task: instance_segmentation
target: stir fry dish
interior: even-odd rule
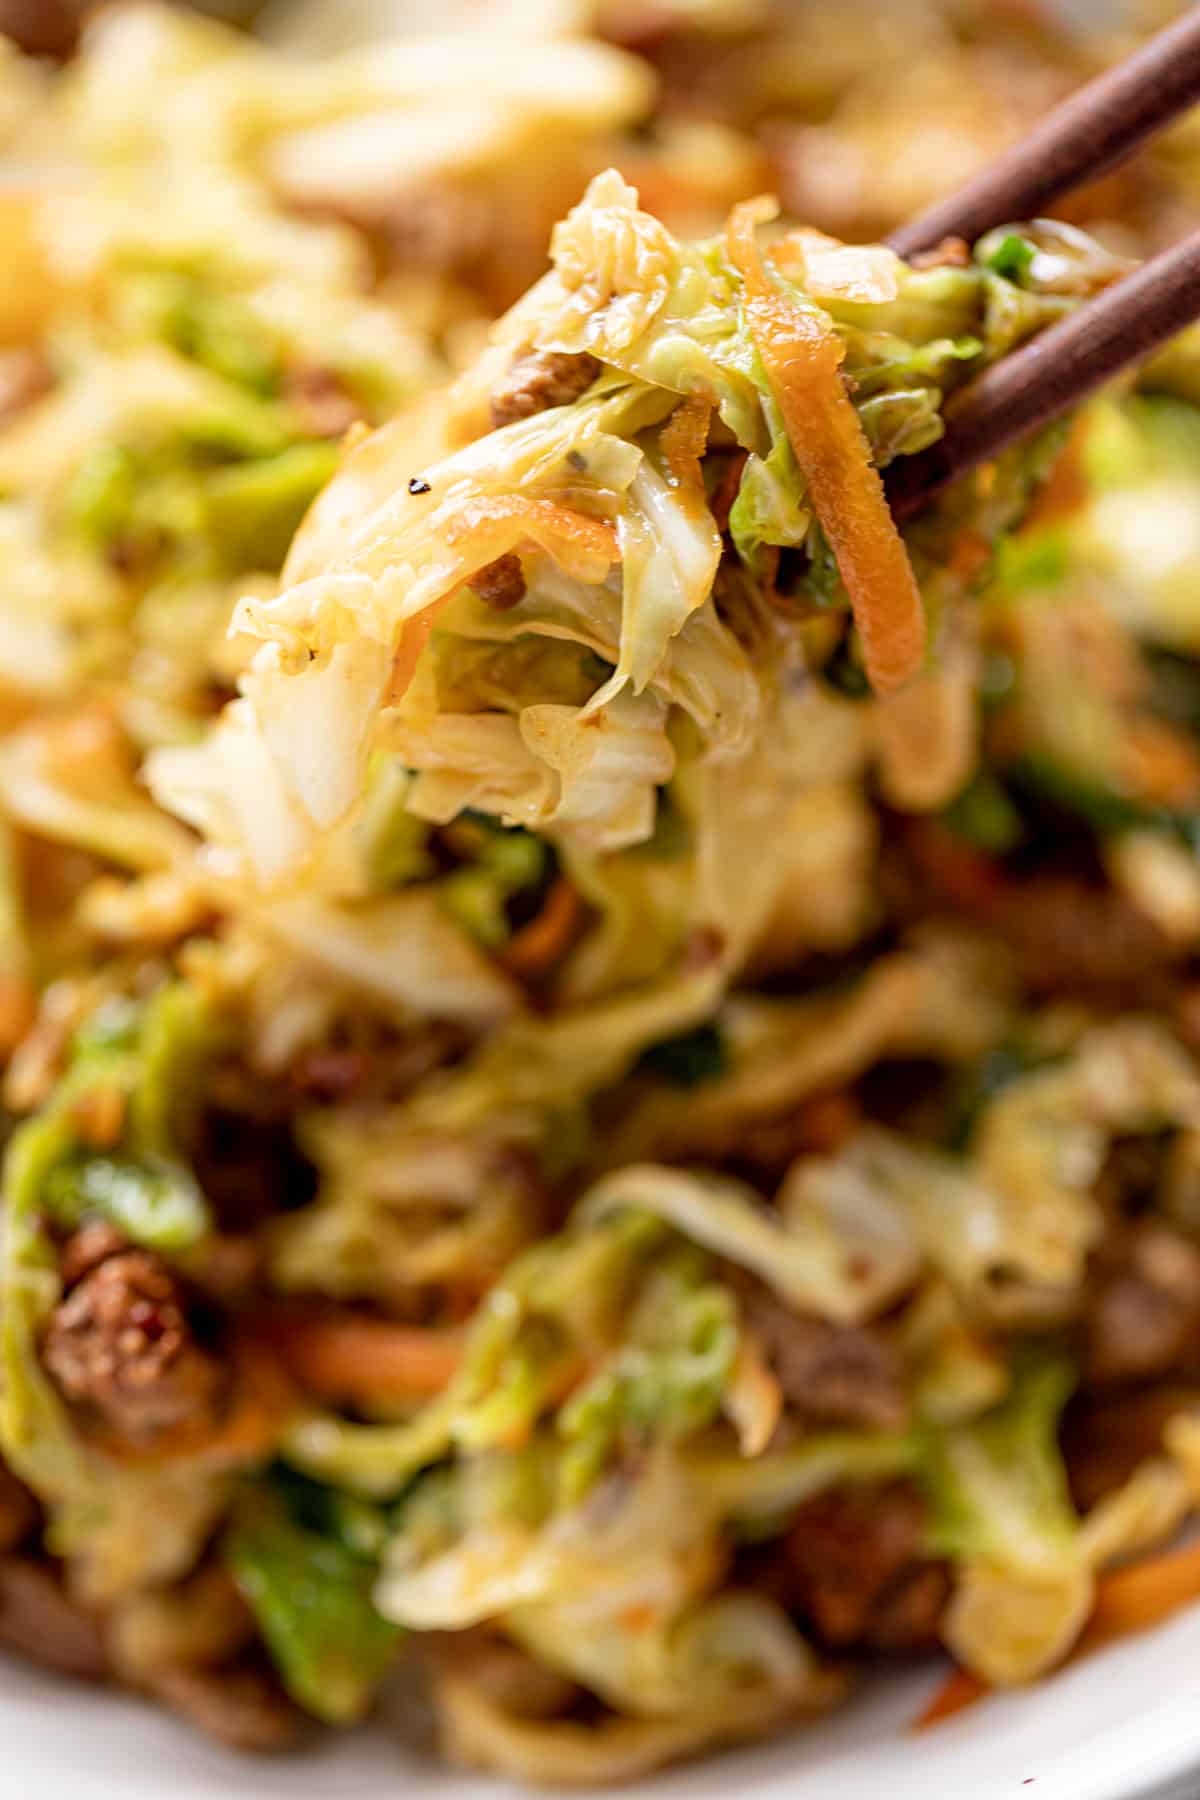
[[[141,4],[102,14],[60,72],[10,51],[0,65],[8,267],[0,292],[0,1044],[5,1141],[0,1299],[0,1645],[61,1670],[139,1691],[238,1749],[284,1749],[418,1692],[448,1759],[532,1783],[605,1783],[791,1727],[846,1701],[874,1669],[942,1649],[974,1692],[1018,1686],[1200,1594],[1195,1558],[1171,1548],[1200,1503],[1200,340],[1188,333],[1116,389],[961,481],[901,532],[883,471],[938,441],[954,394],[1128,270],[1137,235],[1020,221],[908,262],[756,199],[763,139],[690,186],[647,121],[671,89],[633,49],[576,36],[492,56],[469,145],[448,96],[453,40],[310,60]],[[399,227],[396,168],[424,141],[437,223],[452,141],[482,236],[456,267]],[[486,331],[482,322],[526,260],[527,287]]]

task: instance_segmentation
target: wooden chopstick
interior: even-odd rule
[[[892,463],[884,479],[894,515],[902,522],[910,518],[950,482],[1069,409],[1128,365],[1144,358],[1200,316],[1200,234],[1198,230],[1081,306],[1077,311],[990,367],[947,407],[945,435],[928,450]]]
[[[945,486],[1069,409],[1130,364],[1143,359],[1200,316],[1200,230],[1088,302],[1071,316],[993,366],[949,405],[943,438],[928,450],[891,466],[885,478],[893,513],[902,522],[911,518]],[[1195,5],[1126,60],[1085,86],[1055,110],[1015,148],[961,190],[892,234],[889,245],[908,258],[953,236],[973,241],[995,226],[1030,218],[1073,187],[1108,170],[1200,98],[1200,5]]]
[[[953,236],[972,242],[997,225],[1034,218],[1062,194],[1112,169],[1143,142],[1200,99],[1200,5],[1196,5],[1122,62],[1090,82],[1049,113],[1019,144],[959,191],[896,230],[887,242],[902,256],[908,258]]]

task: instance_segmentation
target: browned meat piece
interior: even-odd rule
[[[485,280],[492,249],[495,223],[482,196],[444,180],[436,184],[418,183],[396,196],[380,226],[388,261],[403,271],[414,268],[472,282]]]
[[[144,1589],[120,1596],[109,1614],[108,1635],[112,1664],[120,1676],[138,1686],[154,1685],[161,1670],[178,1667],[226,1668],[250,1651],[258,1640],[254,1618],[227,1568],[215,1560],[203,1565],[175,1586]]]
[[[924,1555],[925,1509],[919,1494],[909,1484],[897,1483],[884,1489],[834,1490],[812,1499],[801,1509],[781,1546],[789,1578],[785,1603],[805,1616],[830,1645],[901,1652],[927,1648],[936,1641],[938,1624],[950,1590],[947,1570]]]
[[[1177,986],[1172,998],[1171,1009],[1171,1021],[1176,1032],[1187,1047],[1195,1053],[1200,1053],[1200,982],[1185,980]]]
[[[1165,1427],[1174,1416],[1200,1408],[1200,1390],[1174,1384],[1137,1391],[1114,1391],[1077,1395],[1065,1414],[1062,1441],[1073,1497],[1080,1511],[1088,1511],[1107,1494],[1123,1486],[1141,1463],[1161,1452]]]
[[[110,1257],[130,1248],[128,1240],[112,1225],[100,1218],[86,1222],[68,1238],[61,1250],[59,1265],[64,1290],[70,1290],[88,1273]]]
[[[446,1632],[426,1632],[422,1644],[422,1652],[434,1666],[454,1673],[468,1674],[503,1712],[522,1719],[555,1719],[568,1714],[584,1697],[576,1684],[483,1625]]]
[[[211,1233],[190,1254],[188,1267],[189,1279],[197,1290],[225,1308],[234,1308],[246,1305],[254,1297],[263,1269],[265,1246],[252,1235]]]
[[[53,1564],[30,1557],[12,1555],[0,1558],[0,1646],[62,1673],[88,1679],[102,1679],[109,1669],[101,1627],[97,1619],[69,1597]]]
[[[324,1104],[337,1101],[350,1101],[360,1098],[369,1086],[374,1065],[378,1059],[369,1050],[328,1046],[316,1046],[300,1052],[289,1071],[289,1078],[302,1098]]]
[[[10,38],[27,54],[65,59],[75,50],[85,10],[84,0],[0,0],[0,35]]]
[[[284,397],[290,403],[305,434],[317,438],[340,438],[362,415],[362,409],[337,375],[328,369],[303,365],[286,372],[282,384]]]
[[[519,556],[514,552],[499,557],[479,570],[471,579],[469,584],[483,604],[494,610],[504,612],[512,609],[524,599],[527,590],[525,578]]]
[[[444,1024],[430,1024],[403,1038],[359,1046],[329,1044],[312,1046],[300,1052],[288,1072],[289,1084],[301,1098],[322,1104],[390,1101],[403,1098],[423,1075],[462,1050],[466,1041],[460,1027]]]
[[[894,863],[885,872],[892,902],[904,919],[952,909],[1006,940],[1018,957],[1026,984],[1037,993],[1083,993],[1146,1004],[1149,984],[1162,981],[1186,954],[1120,892],[1090,884],[1074,875],[1045,872],[1018,880],[934,820],[897,820],[895,835],[903,847],[901,867]]]
[[[1160,1379],[1200,1355],[1200,1250],[1166,1226],[1150,1222],[1111,1238],[1098,1259],[1084,1322],[1084,1381],[1100,1386]]]
[[[683,944],[680,965],[682,973],[695,973],[710,967],[721,959],[726,949],[726,936],[719,928],[709,925],[698,925],[690,930]]]
[[[1152,1202],[1163,1173],[1165,1143],[1161,1137],[1134,1136],[1116,1139],[1111,1145],[1093,1191],[1093,1197],[1109,1219],[1117,1221],[1146,1210]]]
[[[938,1641],[941,1619],[950,1595],[951,1583],[950,1572],[944,1564],[926,1561],[916,1563],[900,1575],[880,1599],[870,1619],[866,1638],[870,1648],[886,1654],[903,1654],[933,1648]]]
[[[315,1195],[316,1174],[296,1144],[291,1122],[285,1110],[285,1089],[276,1090],[260,1083],[248,1089],[245,1069],[233,1063],[219,1073],[224,1089],[240,1090],[238,1097],[260,1108],[256,1115],[215,1102],[206,1107],[196,1141],[189,1146],[194,1173],[222,1232],[239,1235],[251,1232],[282,1210],[306,1204]]]
[[[52,1313],[43,1344],[45,1366],[69,1402],[89,1410],[101,1424],[128,1440],[145,1441],[183,1424],[211,1418],[223,1394],[226,1379],[220,1363],[195,1341],[182,1286],[159,1256],[142,1250],[128,1250],[102,1261],[82,1279]]]
[[[511,365],[504,383],[491,397],[492,426],[500,427],[551,408],[571,403],[583,394],[600,373],[600,363],[591,354],[530,350],[518,355]]]
[[[815,1420],[852,1424],[875,1429],[901,1429],[908,1421],[908,1407],[900,1358],[882,1334],[870,1327],[836,1325],[813,1315],[792,1311],[766,1290],[755,1285],[746,1299],[746,1319],[757,1333],[787,1400],[800,1412]]]
[[[861,1122],[862,1111],[856,1096],[842,1090],[827,1090],[809,1097],[778,1117],[755,1120],[751,1130],[741,1132],[737,1143],[726,1153],[731,1168],[757,1186],[768,1189],[777,1186],[792,1163],[800,1156],[833,1154]]]
[[[0,1463],[0,1553],[15,1549],[31,1534],[38,1523],[40,1515],[39,1508],[33,1496],[8,1468]]]
[[[1017,887],[986,921],[1018,951],[1027,984],[1037,992],[1051,994],[1073,989],[1133,996],[1145,981],[1168,970],[1182,954],[1158,928],[1121,893],[1093,888],[1072,878],[1045,875]]]
[[[912,267],[920,270],[940,267],[969,267],[971,260],[970,248],[963,238],[956,236],[947,236],[936,245],[925,251],[917,253],[909,259]]]
[[[293,1747],[306,1729],[306,1718],[284,1695],[272,1673],[252,1660],[218,1669],[176,1666],[164,1667],[153,1679],[152,1688],[156,1696],[200,1731],[237,1750],[267,1753],[283,1751]]]

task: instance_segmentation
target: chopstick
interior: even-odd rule
[[[960,190],[896,230],[887,242],[906,259],[953,236],[971,243],[997,225],[1033,218],[1064,193],[1109,171],[1200,98],[1200,5],[1196,5],[1123,61],[1091,81],[1050,112],[1013,149]]]
[[[1077,311],[996,363],[961,392],[946,410],[944,436],[926,451],[899,459],[886,470],[885,483],[894,516],[902,523],[914,516],[943,488],[1023,436],[1052,421],[1132,363],[1143,359],[1200,316],[1200,229],[1080,307]]]
[[[884,477],[894,516],[905,523],[945,486],[1068,410],[1133,362],[1139,362],[1200,316],[1200,234],[1199,230],[1084,304],[1073,314],[991,367],[947,406],[943,438],[925,452],[893,463]],[[1012,151],[961,190],[894,233],[888,243],[907,258],[950,237],[973,240],[998,225],[1027,218],[1076,185],[1106,171],[1200,98],[1200,5],[1196,5],[1125,61],[1090,83],[1057,108]]]

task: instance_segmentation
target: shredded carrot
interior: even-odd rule
[[[490,539],[478,561],[462,568],[455,585],[526,538],[548,552],[566,572],[584,580],[602,579],[610,565],[620,557],[616,528],[606,520],[595,519],[572,508],[524,494],[477,496],[465,501],[446,528],[445,541],[453,549],[477,533]],[[394,658],[390,695],[393,704],[399,701],[407,690],[440,610],[451,597],[450,592],[404,623]]]
[[[126,1112],[126,1096],[119,1088],[112,1086],[101,1086],[82,1094],[71,1109],[72,1122],[79,1137],[90,1148],[96,1150],[110,1149],[117,1144],[124,1128]]]
[[[935,1693],[912,1727],[916,1731],[924,1730],[941,1723],[973,1705],[991,1691],[982,1679],[966,1670],[956,1666]]]
[[[193,1446],[209,1466],[232,1467],[259,1460],[274,1449],[297,1404],[296,1392],[286,1371],[280,1368],[276,1360],[246,1338],[234,1350],[235,1380],[233,1405],[218,1429],[206,1438],[197,1433]]]
[[[798,1149],[817,1154],[829,1154],[838,1150],[861,1124],[862,1109],[854,1095],[846,1089],[828,1089],[800,1103],[795,1112],[795,1142]]]
[[[1089,1621],[1067,1660],[1073,1661],[1124,1638],[1163,1623],[1184,1607],[1200,1600],[1200,1542],[1103,1574],[1097,1581],[1095,1603]],[[913,1730],[922,1730],[947,1720],[985,1697],[992,1691],[987,1683],[965,1669],[955,1668],[914,1723]]]
[[[728,529],[731,510],[737,498],[749,454],[742,449],[725,459],[725,467],[709,500],[709,507],[719,530],[723,532]]]
[[[584,905],[575,888],[565,878],[559,878],[551,887],[539,914],[512,937],[499,959],[510,973],[526,978],[541,974],[557,962],[569,947],[583,919]]]
[[[983,533],[970,529],[964,529],[955,542],[949,560],[949,567],[952,573],[964,580],[969,580],[987,566],[992,554],[991,547]]]
[[[16,1047],[33,1027],[37,1014],[37,995],[32,983],[20,974],[1,974],[0,979],[0,1056],[8,1055]]]
[[[371,1402],[428,1398],[441,1392],[454,1376],[462,1353],[460,1333],[413,1327],[349,1312],[323,1311],[292,1313],[271,1325],[270,1334],[293,1377],[309,1393],[328,1400]]]
[[[769,1366],[762,1340],[752,1328],[744,1325],[731,1380],[725,1396],[725,1409],[737,1432],[741,1453],[749,1458],[761,1455],[767,1447],[779,1423],[783,1407],[783,1389]]]
[[[554,1364],[543,1372],[541,1402],[538,1411],[552,1410],[564,1402],[593,1372],[593,1368],[584,1357],[571,1350],[564,1349]],[[496,1440],[497,1447],[514,1451],[522,1448],[531,1441],[537,1425],[537,1417],[526,1416],[515,1420]]]
[[[902,538],[891,515],[879,473],[841,373],[844,348],[821,314],[801,306],[769,281],[753,234],[762,209],[753,201],[733,210],[728,230],[729,255],[744,277],[746,316],[819,519],[833,551],[852,606],[871,686],[880,694],[892,693],[912,678],[923,662],[925,623],[920,596]]]
[[[1098,1581],[1095,1607],[1075,1652],[1081,1655],[1125,1636],[1162,1623],[1187,1604],[1200,1599],[1200,1542],[1107,1573]]]
[[[645,1601],[626,1608],[619,1616],[620,1622],[624,1629],[631,1632],[651,1631],[658,1623],[660,1616],[658,1609]]]
[[[703,480],[700,460],[706,451],[714,406],[712,397],[703,393],[692,393],[672,413],[661,434],[662,449],[672,476],[681,486],[702,489]]]
[[[1192,739],[1166,722],[1146,715],[1127,718],[1123,723],[1121,744],[1123,771],[1128,788],[1137,796],[1154,803],[1183,810],[1195,807],[1200,789],[1200,765]]]
[[[0,348],[24,347],[41,339],[64,290],[64,277],[54,269],[41,223],[49,196],[51,210],[55,202],[54,190],[13,186],[0,191],[0,228],[6,252],[6,270],[11,272],[11,281],[6,278],[0,300]],[[37,17],[37,8],[29,17]]]
[[[389,696],[394,705],[402,699],[414,675],[418,661],[427,644],[437,617],[449,598],[442,599],[404,622],[394,656]]]
[[[1048,476],[1033,499],[1024,520],[1020,535],[1028,535],[1059,519],[1075,515],[1081,509],[1089,495],[1090,485],[1084,462],[1085,441],[1092,426],[1085,412],[1081,412],[1072,423],[1063,447]]]
[[[533,540],[572,573],[578,564],[607,566],[619,559],[619,548],[615,525],[556,502],[519,494],[479,496],[466,501],[446,530],[446,541],[452,546],[485,527],[518,523],[521,535]]]

